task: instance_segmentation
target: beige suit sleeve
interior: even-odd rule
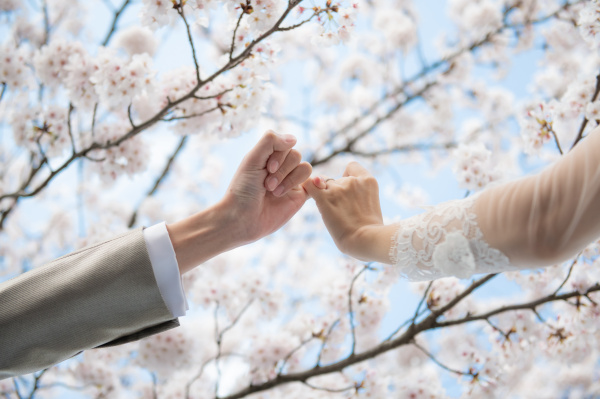
[[[600,128],[596,128],[571,151],[541,173],[490,188],[470,198],[448,202],[432,208],[424,213],[398,223],[390,252],[391,262],[399,267],[401,273],[411,280],[426,280],[448,276],[467,278],[474,274],[498,272],[546,266],[568,260],[600,236]]]
[[[33,372],[48,367],[73,356],[86,349],[124,343],[177,326],[177,322],[170,313],[161,296],[155,279],[141,228],[99,244],[88,247],[55,260],[48,264],[19,276],[0,285],[0,379]]]

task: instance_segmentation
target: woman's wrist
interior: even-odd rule
[[[353,244],[355,254],[349,254],[365,262],[376,262],[388,264],[390,263],[389,250],[390,252],[391,241],[396,229],[395,225],[366,225],[357,230],[355,246]]]
[[[223,252],[233,249],[244,244],[244,240],[230,211],[227,202],[221,201],[215,205],[177,222],[166,225],[174,249],[181,274],[191,270],[201,264]]]

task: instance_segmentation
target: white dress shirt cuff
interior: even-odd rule
[[[188,307],[182,283],[175,252],[167,230],[165,222],[163,222],[144,229],[143,233],[152,266],[159,290],[166,305],[174,317],[180,317],[185,315]]]

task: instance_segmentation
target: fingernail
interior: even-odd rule
[[[322,189],[326,187],[326,185],[321,177],[315,177],[315,184],[318,188]]]
[[[281,185],[274,190],[276,191],[273,191],[273,195],[277,197],[278,197],[283,193],[284,189],[285,188]]]
[[[273,176],[274,177],[270,177],[267,181],[267,185],[269,189],[270,190],[272,191],[277,185],[277,178]]]
[[[278,162],[273,160],[273,161],[270,162],[269,167],[269,172],[272,173],[276,172],[279,166],[279,164]]]
[[[283,135],[284,141],[289,142],[287,143],[294,142],[296,140],[295,136],[288,134]]]

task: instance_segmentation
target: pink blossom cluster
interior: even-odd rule
[[[98,174],[105,183],[113,183],[122,175],[127,175],[131,176],[145,170],[149,161],[148,152],[148,148],[141,137],[136,136],[123,142],[117,146],[112,146],[105,149],[94,150],[89,153],[90,165],[90,170]],[[91,141],[104,145],[115,142],[123,136],[127,132],[128,126],[123,123],[107,124],[99,124],[95,129],[93,138],[90,132],[81,143],[85,145],[90,145]]]
[[[0,47],[0,83],[6,85],[12,90],[17,90],[21,88],[26,88],[32,86],[33,82],[33,77],[30,69],[27,65],[27,61],[30,57],[29,52],[23,47],[16,47],[10,43],[6,43]]]
[[[89,80],[94,84],[101,103],[110,109],[126,107],[131,104],[134,98],[141,94],[152,90],[152,80],[154,73],[152,70],[152,61],[150,57],[147,53],[139,54],[134,54],[128,62],[121,60],[110,50],[100,51],[96,61],[96,70]]]
[[[487,150],[482,143],[469,144],[460,144],[455,153],[456,163],[453,169],[460,186],[469,190],[479,190],[486,187],[491,182],[498,180],[500,172],[496,170],[492,162],[492,155],[491,151]]]
[[[35,53],[33,59],[33,63],[38,77],[43,84],[52,87],[56,87],[68,79],[68,71],[66,68],[69,63],[72,56],[77,55],[84,57],[87,55],[82,43],[77,41],[67,41],[63,39],[57,39],[44,46]]]
[[[47,106],[46,109],[35,108],[22,108],[13,112],[11,116],[11,123],[15,142],[19,145],[29,149],[35,153],[41,148],[45,155],[49,157],[61,155],[63,151],[71,146],[67,121],[68,110],[58,105],[53,104]]]
[[[600,4],[597,0],[587,1],[584,8],[580,11],[578,23],[579,29],[584,40],[593,48],[597,48],[600,44]]]
[[[157,373],[162,377],[166,377],[171,375],[179,370],[186,369],[192,366],[195,359],[195,352],[194,348],[195,344],[193,337],[188,335],[186,330],[182,329],[172,329],[162,333],[148,337],[140,341],[136,361],[139,365]]]

